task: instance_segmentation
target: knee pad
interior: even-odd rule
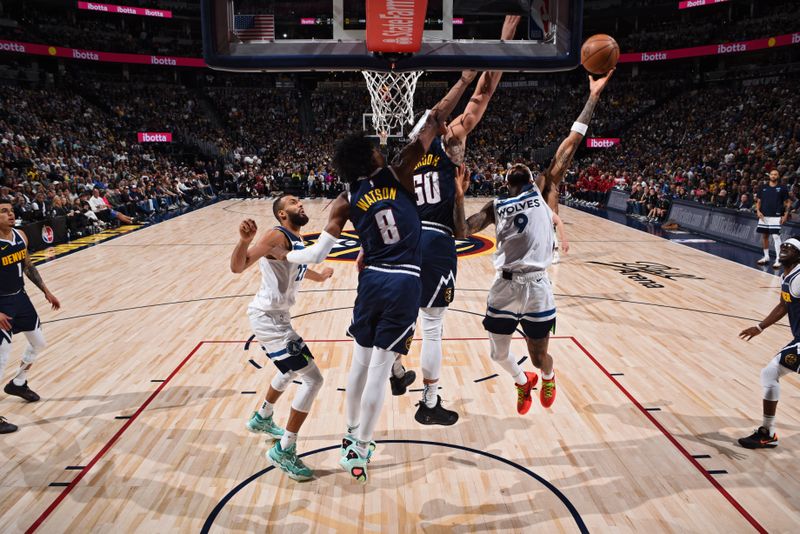
[[[274,377],[271,383],[271,387],[275,390],[283,393],[292,381],[296,373],[292,371],[286,373],[282,373],[279,371]]]
[[[778,401],[780,396],[780,388],[779,379],[780,375],[777,362],[773,360],[766,366],[762,369],[760,377],[763,390],[763,399],[769,401]]]
[[[423,339],[437,340],[441,340],[443,327],[443,317],[447,308],[443,307],[437,307],[435,308],[421,308],[419,314],[421,318]]]
[[[324,381],[320,371],[314,363],[310,362],[308,368],[302,373],[298,373],[301,377],[301,383],[295,396],[292,403],[292,408],[299,412],[308,413],[315,398],[322,386]]]
[[[497,334],[489,332],[489,336],[491,349],[491,359],[494,361],[505,361],[508,357],[512,335]]]

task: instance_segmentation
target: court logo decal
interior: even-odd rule
[[[326,259],[329,261],[335,261],[354,262],[356,259],[361,248],[361,242],[355,230],[344,230]],[[495,250],[495,244],[493,239],[479,235],[473,235],[463,239],[456,239],[456,245],[457,257],[462,258],[472,256],[480,256],[488,254]],[[303,234],[303,237],[307,247],[312,245],[319,239],[320,233]]]
[[[703,278],[687,273],[678,273],[679,269],[662,264],[642,261],[634,262],[603,262],[591,261],[586,263],[608,267],[647,288],[662,288],[666,287],[649,277],[661,278],[669,280],[684,279],[703,280]]]

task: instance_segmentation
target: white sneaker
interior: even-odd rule
[[[757,261],[757,264],[760,265],[764,265],[768,263],[769,259],[768,257],[763,257]]]
[[[778,269],[782,267],[781,263],[778,261],[777,261],[772,265],[773,269]]]
[[[559,253],[558,251],[554,251],[553,256],[552,264],[555,264],[559,263],[560,259]]]

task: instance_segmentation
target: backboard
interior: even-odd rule
[[[466,69],[541,72],[572,69],[579,64],[582,27],[582,0],[427,0],[421,49],[416,53],[399,57],[386,57],[369,52],[366,45],[366,0],[201,0],[204,53],[207,64],[215,69],[242,71],[342,71],[350,70],[401,71],[457,71]],[[517,14],[523,16],[514,41],[500,41],[500,33],[505,14]],[[418,0],[384,0],[390,4],[418,6],[426,2]]]

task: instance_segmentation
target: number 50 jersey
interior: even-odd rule
[[[535,183],[530,188],[514,197],[494,200],[494,209],[496,225],[497,250],[494,256],[495,269],[521,273],[546,270],[552,262],[554,245],[552,212]]]
[[[396,177],[391,167],[382,167],[370,177],[359,180],[350,194],[350,219],[353,223],[360,238],[364,252],[366,265],[390,264],[412,266],[419,272],[420,258],[420,250],[419,245],[421,228],[414,197],[403,187]]]

